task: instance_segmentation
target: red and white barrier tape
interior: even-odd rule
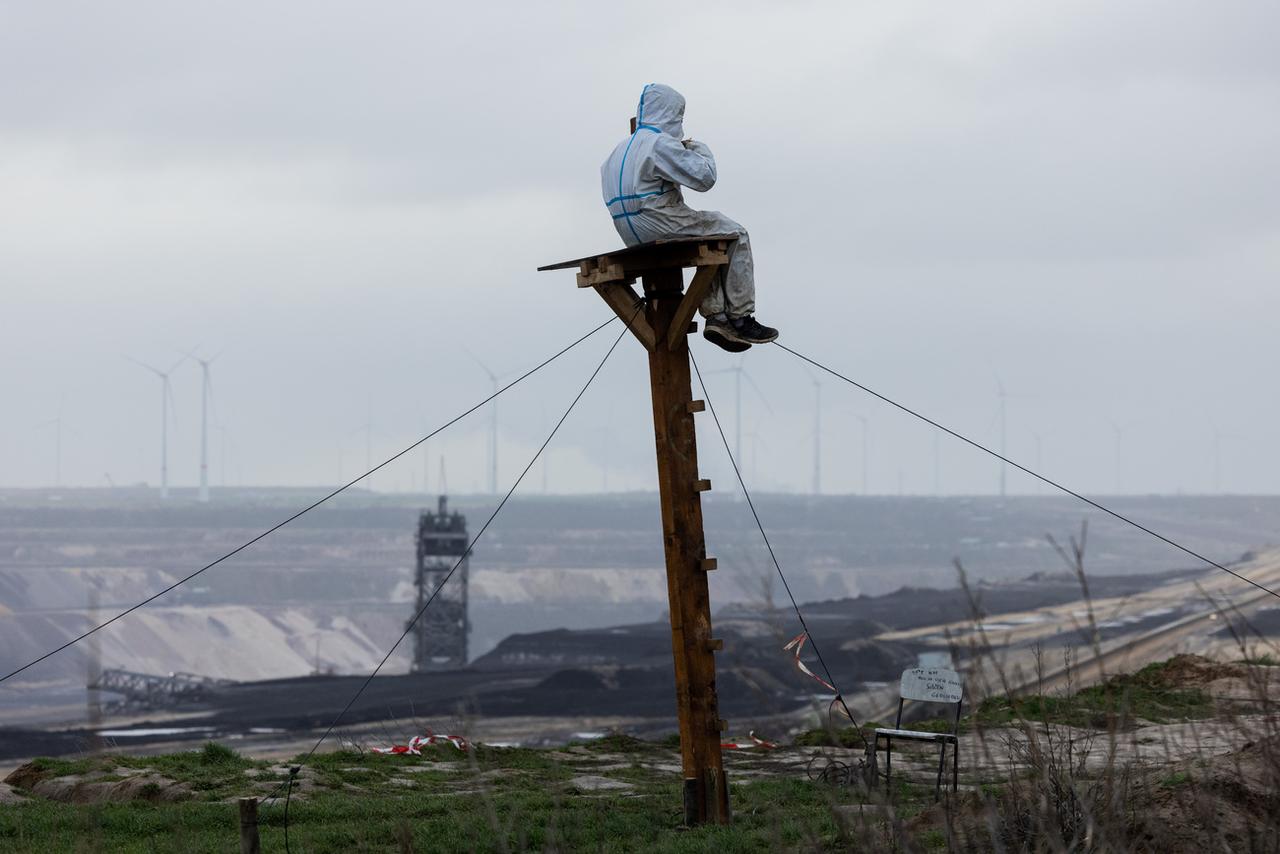
[[[382,754],[398,754],[421,755],[422,748],[440,743],[451,743],[457,750],[465,751],[469,749],[469,745],[465,737],[450,735],[436,735],[428,731],[426,736],[415,736],[411,738],[408,745],[396,745],[386,748],[371,748],[371,752]]]
[[[752,743],[738,742],[722,742],[721,749],[754,749],[771,750],[780,746],[776,743],[757,737],[753,730],[749,734]]]
[[[800,658],[802,648],[809,637],[808,632],[803,632],[790,641],[783,649],[787,651],[794,649],[794,660],[798,669],[833,692],[837,690],[834,686],[814,673]]]

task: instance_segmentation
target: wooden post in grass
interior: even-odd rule
[[[261,849],[258,822],[258,799],[254,797],[243,797],[238,800],[239,812],[240,854],[260,854]]]
[[[648,351],[657,462],[672,635],[674,666],[684,782],[684,812],[687,825],[730,822],[728,788],[722,762],[721,735],[728,725],[719,718],[715,679],[715,652],[723,648],[723,641],[712,637],[707,573],[716,567],[715,559],[706,556],[700,494],[712,486],[698,472],[694,414],[704,410],[704,401],[692,399],[688,335],[697,328],[691,321],[727,258],[732,234],[654,242],[602,255],[545,266],[539,270],[578,268],[578,287],[593,287]],[[686,291],[682,271],[688,266],[696,270]],[[640,277],[646,299],[642,301],[632,287]]]

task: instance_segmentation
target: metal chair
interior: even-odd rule
[[[891,792],[891,753],[893,739],[937,743],[940,749],[935,794],[935,799],[939,798],[948,745],[952,746],[952,792],[958,790],[958,728],[962,705],[963,681],[957,672],[944,668],[911,668],[903,672],[900,685],[900,700],[894,728],[877,728],[874,732],[874,740],[870,746],[870,768],[874,769],[881,739],[885,740],[885,782],[887,794]],[[901,728],[904,705],[907,700],[935,704],[956,705],[952,733],[934,733]]]

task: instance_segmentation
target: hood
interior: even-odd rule
[[[680,139],[683,135],[683,118],[685,107],[685,98],[672,87],[662,84],[652,83],[644,86],[636,113],[637,125],[646,125],[658,128],[662,132]]]

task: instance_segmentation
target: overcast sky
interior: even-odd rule
[[[1008,453],[1086,492],[1280,491],[1280,453],[1275,442],[1280,304],[1280,7],[1273,3],[470,3],[0,3],[0,486],[51,485],[60,414],[63,485],[159,482],[160,382],[124,357],[167,367],[192,347],[212,356],[216,423],[210,439],[213,484],[329,484],[379,459],[487,394],[491,382],[467,351],[501,375],[531,366],[609,315],[568,273],[534,273],[536,265],[611,249],[620,243],[599,197],[598,166],[624,132],[643,83],[665,81],[688,96],[686,130],[716,152],[721,184],[690,204],[723,210],[750,228],[758,273],[758,315],[789,344],[981,441],[999,444],[997,377],[1008,388]],[[861,491],[862,422],[867,424],[872,492],[990,493],[999,486],[996,464],[846,386],[822,383],[823,489]],[[555,442],[545,474],[550,491],[652,488],[655,481],[644,354],[626,339]],[[759,391],[743,383],[744,467],[760,489],[810,489],[815,385],[788,353],[766,346],[742,359]],[[613,326],[502,401],[500,483],[510,484],[617,333]],[[485,487],[485,417],[478,414],[372,481],[379,490],[435,486],[442,453],[455,491]],[[199,369],[189,361],[175,371],[170,467],[174,485],[194,485],[198,474]],[[700,415],[702,468],[727,486],[723,452]],[[709,375],[711,397],[733,435],[734,376]],[[704,370],[727,369],[739,361],[697,339],[694,351]],[[1036,492],[1035,483],[1011,475],[1010,491]]]

